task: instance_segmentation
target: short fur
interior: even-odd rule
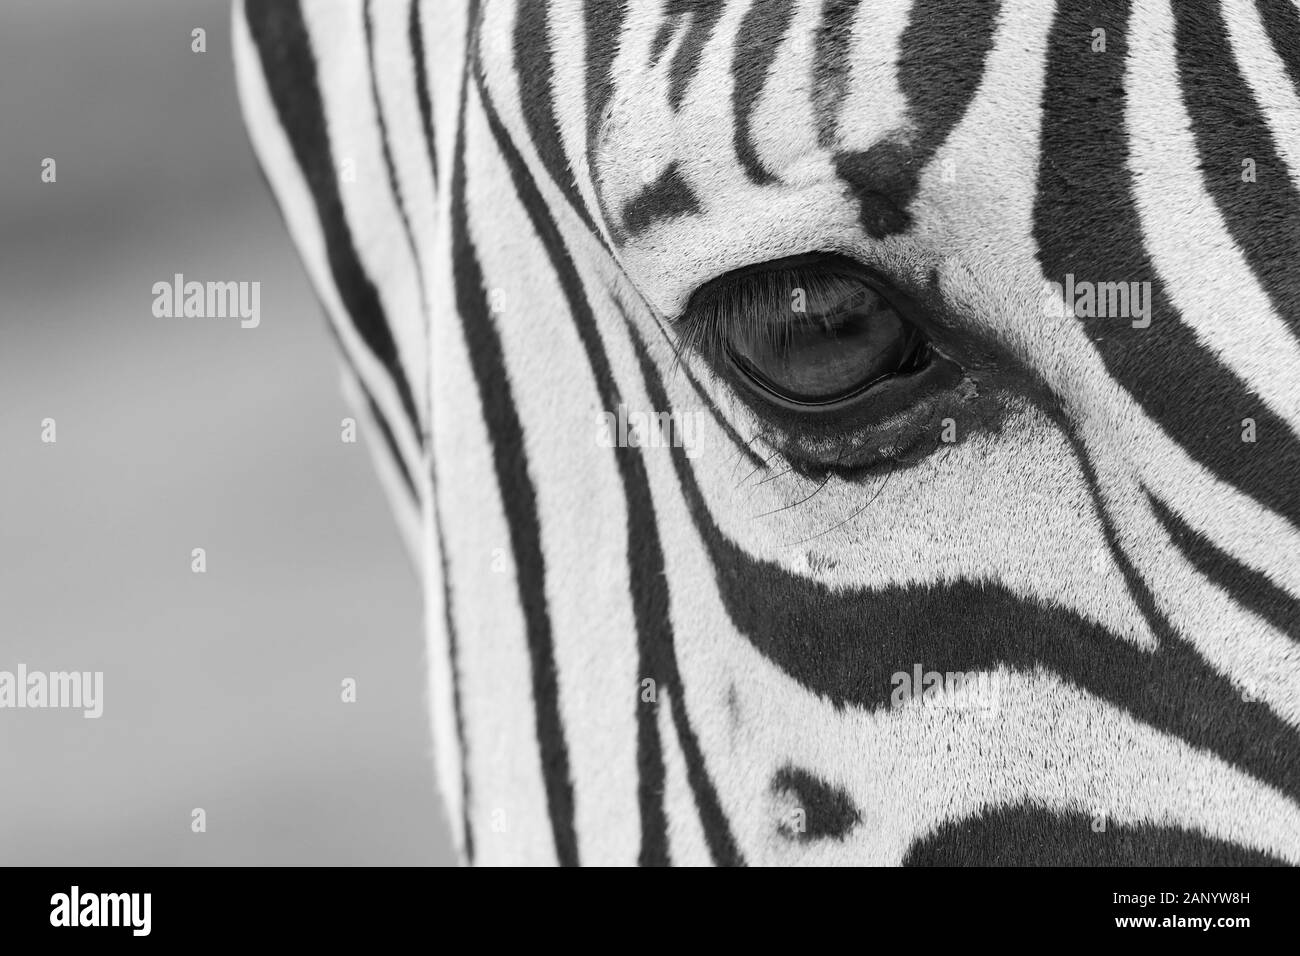
[[[237,67],[250,132],[308,269],[410,486],[393,485],[400,512],[418,516],[429,621],[430,686],[439,778],[463,860],[479,863],[1191,864],[1300,862],[1300,87],[1300,16],[1289,0],[899,0],[475,0],[393,4],[355,0],[246,0],[235,5]],[[911,410],[873,432],[883,466],[813,472],[789,457],[810,436],[743,397],[706,354],[729,319],[691,311],[697,291],[736,271],[811,252],[854,260],[924,307],[927,337],[961,370],[961,387],[910,425]],[[1150,323],[1045,311],[1045,282],[1149,282]],[[698,416],[700,449],[686,448],[673,428],[610,448],[598,424],[619,409]],[[974,674],[998,692],[981,707],[901,687],[928,672]],[[881,436],[919,427],[926,438],[908,454]],[[739,316],[765,301],[751,287]]]

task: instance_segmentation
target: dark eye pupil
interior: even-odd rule
[[[893,375],[913,370],[921,359],[925,340],[878,292],[854,280],[838,280],[805,295],[793,294],[790,314],[760,317],[732,335],[728,345],[731,359],[745,375],[779,398],[802,404],[829,404],[842,401]]]

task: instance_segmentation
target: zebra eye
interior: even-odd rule
[[[751,316],[749,321],[736,323],[726,341],[726,354],[746,382],[770,401],[799,407],[840,406],[893,376],[908,374],[924,367],[928,357],[928,345],[921,331],[906,320],[878,291],[854,277],[832,276],[803,288],[790,289],[790,309],[774,315]]]

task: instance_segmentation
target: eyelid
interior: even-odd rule
[[[746,359],[728,349],[728,354],[732,361],[749,368],[749,374],[756,384],[774,401],[786,408],[805,410],[834,409],[843,407],[882,382],[894,377],[894,373],[886,373],[865,381],[847,391],[821,400],[807,399],[799,399],[786,394],[772,383]]]

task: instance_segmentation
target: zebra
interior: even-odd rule
[[[437,780],[462,863],[626,865],[1248,865],[1300,863],[1300,10],[1277,0],[236,0],[233,47],[243,112],[260,163],[334,331],[390,497],[424,582],[430,706]]]

